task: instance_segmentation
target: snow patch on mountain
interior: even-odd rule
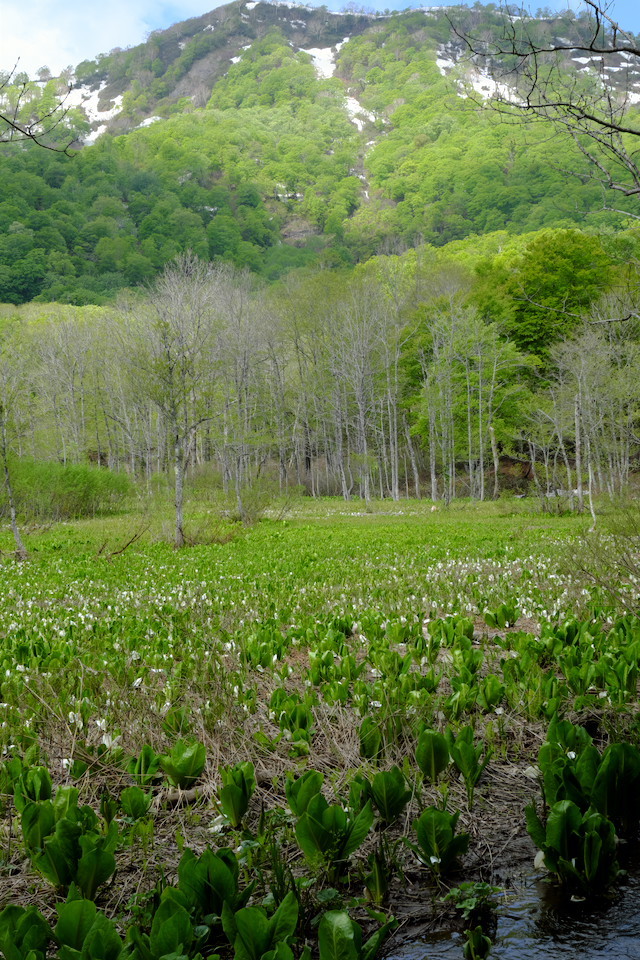
[[[466,82],[473,90],[473,91],[484,99],[487,99],[496,97],[500,99],[516,103],[519,99],[511,88],[507,84],[498,82],[486,72],[476,68],[467,72],[466,77]],[[467,94],[462,90],[459,95],[465,97]]]
[[[122,95],[113,98],[111,107],[104,110],[99,107],[100,95],[107,85],[104,81],[97,89],[93,90],[86,86],[82,85],[73,86],[65,101],[65,106],[82,108],[87,118],[90,123],[109,121],[121,111]]]
[[[456,66],[455,61],[451,59],[440,57],[436,58],[436,64],[440,72],[444,76],[446,76],[448,72]]]
[[[306,11],[312,13],[317,14],[319,9],[317,6],[313,6],[302,3],[298,3],[293,0],[267,0],[271,6],[291,8],[291,10]],[[333,10],[322,7],[323,15],[336,16],[345,16],[345,10]],[[362,16],[366,16],[371,19],[378,19],[379,15],[373,14],[359,14]],[[245,5],[249,8],[249,3]]]
[[[484,99],[497,98],[515,103],[521,102],[512,88],[507,84],[497,81],[485,70],[465,57],[462,62],[460,57],[461,51],[457,49],[451,43],[437,49],[436,64],[442,76],[449,77],[454,69],[458,67],[458,73],[454,75],[458,86],[458,95],[462,98],[468,97],[472,92]]]
[[[323,79],[331,77],[335,71],[335,53],[333,48],[330,47],[326,48],[309,48],[303,51],[311,56],[318,77]]]
[[[107,85],[104,81],[98,88],[94,89],[84,85],[74,85],[65,100],[65,106],[82,108],[89,122],[95,128],[82,139],[85,144],[92,144],[107,128],[108,122],[121,112],[123,95],[119,95],[111,99],[111,105],[106,109],[100,109],[99,104],[101,94]]]
[[[295,10],[303,10],[312,12],[316,12],[317,8],[301,3],[291,2],[291,0],[279,0],[275,5],[289,8]]]
[[[376,120],[375,114],[364,108],[352,95],[345,97],[345,106],[350,119],[359,130],[362,131],[366,122],[372,122]]]
[[[230,58],[231,63],[235,64],[241,61],[242,57],[242,53],[238,56]],[[241,51],[245,51],[251,48],[252,44],[248,44],[241,47]]]
[[[348,42],[349,37],[345,37],[344,39],[333,47],[321,48],[312,48],[302,49],[302,52],[306,53],[311,56],[318,77],[322,79],[326,79],[334,75],[336,67],[336,56],[344,44]]]

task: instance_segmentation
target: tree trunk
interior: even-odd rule
[[[420,478],[418,465],[412,440],[409,425],[403,416],[403,422],[405,435],[413,476],[415,493],[415,497],[419,500],[421,495],[420,486]],[[437,496],[437,481],[435,491]]]
[[[588,498],[589,508],[592,519],[592,525],[589,532],[594,532],[596,528],[596,516],[593,498],[593,490],[594,474],[592,462],[590,443],[587,443],[588,473]]]
[[[494,470],[493,499],[498,499],[499,495],[499,457],[493,424],[489,424],[489,432],[492,455],[493,465]]]
[[[581,424],[581,408],[579,395],[576,395],[575,400],[575,453],[577,484],[578,510],[581,514],[584,510],[584,497],[582,471],[582,447]]]
[[[174,544],[177,549],[182,548],[185,542],[184,531],[184,518],[183,514],[184,508],[184,461],[182,445],[179,434],[178,429],[174,427],[174,463],[175,485],[175,535]]]

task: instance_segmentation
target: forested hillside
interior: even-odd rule
[[[625,223],[605,210],[601,186],[589,180],[588,164],[570,138],[559,139],[546,124],[527,126],[501,123],[482,103],[491,82],[478,65],[461,60],[461,47],[444,12],[412,12],[387,16],[338,15],[260,3],[235,3],[156,35],[130,51],[118,51],[78,66],[65,122],[70,137],[98,139],[68,156],[12,144],[1,149],[0,168],[3,190],[0,206],[0,301],[18,304],[32,300],[84,303],[108,303],[119,289],[148,281],[176,254],[190,250],[205,258],[223,260],[273,280],[293,268],[350,266],[380,252],[426,243],[436,245],[497,230],[520,234],[550,227],[613,231]],[[475,30],[496,30],[497,16],[490,8],[457,9],[457,16]],[[55,97],[55,81],[34,87],[25,108],[35,111]],[[559,34],[580,30],[580,21],[539,21],[540,30]],[[633,209],[631,201],[620,197],[618,207]],[[567,70],[584,67],[568,60]]]
[[[151,37],[144,45],[78,65],[68,113],[57,135],[76,139],[70,154],[14,143],[0,146],[0,292],[4,321],[4,456],[96,463],[148,478],[167,470],[216,478],[241,501],[248,484],[265,475],[284,488],[354,496],[495,496],[502,488],[570,491],[582,507],[587,494],[624,490],[636,464],[638,391],[637,270],[640,245],[635,195],[607,198],[577,137],[559,135],[552,123],[510,123],[486,105],[493,83],[486,58],[465,58],[462,30],[492,37],[502,22],[495,7],[456,8],[455,30],[445,11],[343,15],[263,3],[235,3]],[[587,21],[567,15],[530,21],[536,36],[578,43]],[[35,114],[56,98],[55,80],[28,88],[21,108]],[[595,82],[587,59],[567,54],[559,69],[583,88]],[[632,63],[614,77],[630,117],[639,81]],[[183,364],[180,384],[159,372]],[[189,278],[200,277],[200,301]]]
[[[586,0],[593,17],[529,15],[493,5],[367,15],[240,0],[77,67],[61,79],[0,76],[0,828],[0,958],[7,960],[331,960],[464,956],[556,957],[638,957],[640,574],[640,42],[609,22],[605,6]]]

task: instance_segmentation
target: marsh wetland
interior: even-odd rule
[[[588,535],[583,517],[539,514],[534,503],[509,499],[482,505],[461,502],[434,512],[423,502],[350,503],[299,499],[250,527],[219,520],[203,504],[192,512],[200,534],[210,528],[209,542],[176,551],[165,542],[159,520],[127,547],[139,518],[133,513],[30,530],[27,562],[13,560],[7,535],[0,573],[2,605],[1,694],[3,860],[0,869],[0,946],[7,960],[192,958],[372,960],[376,954],[406,960],[458,957],[636,956],[640,763],[637,704],[640,622],[633,610],[639,590],[631,568],[622,569],[612,591],[606,577],[615,559],[616,537]]]

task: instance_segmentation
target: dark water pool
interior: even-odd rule
[[[613,901],[589,906],[583,903],[569,903],[559,898],[552,887],[537,875],[526,877],[516,884],[513,893],[498,911],[498,925],[496,938],[489,960],[604,960],[640,960],[640,871],[635,871],[618,888]],[[460,960],[463,956],[463,935],[457,932],[443,932],[418,942],[404,944],[387,954],[388,960]]]

